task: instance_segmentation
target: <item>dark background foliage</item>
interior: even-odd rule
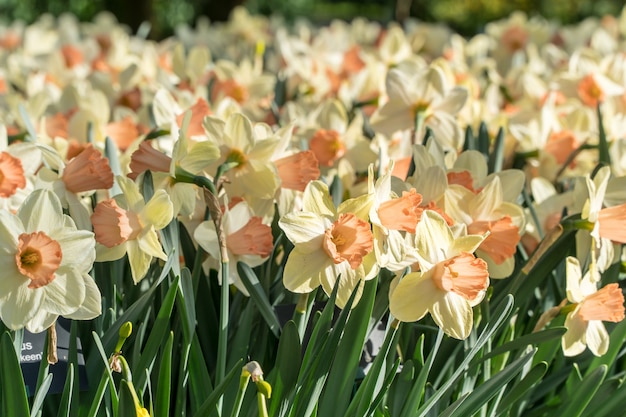
[[[350,19],[356,16],[362,16],[385,23],[392,20],[402,20],[410,16],[426,21],[444,21],[461,34],[468,35],[481,31],[485,23],[507,16],[514,10],[523,10],[531,16],[538,14],[561,23],[569,23],[579,21],[589,16],[618,15],[623,5],[623,0],[403,0],[188,0],[82,0],[0,0],[0,19],[7,21],[18,19],[31,22],[43,13],[58,15],[68,11],[74,14],[81,20],[87,21],[100,11],[107,10],[115,14],[120,22],[128,25],[132,30],[136,30],[143,21],[151,23],[150,37],[160,39],[172,34],[176,25],[182,23],[193,24],[198,16],[207,16],[213,22],[227,20],[230,12],[235,6],[243,4],[253,13],[269,14],[276,13],[283,15],[288,21],[302,15],[318,22],[326,22],[334,18]]]

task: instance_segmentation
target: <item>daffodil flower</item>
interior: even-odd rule
[[[59,316],[75,319],[92,319],[101,314],[101,295],[93,279],[88,275],[95,259],[95,241],[92,231],[78,230],[70,217],[63,214],[60,201],[53,192],[46,190],[36,190],[28,197],[15,215],[5,210],[0,211],[0,257],[3,267],[3,273],[0,279],[0,317],[6,326],[15,330],[25,327],[31,332],[38,333],[51,326]]]
[[[91,217],[97,242],[97,261],[104,261],[117,260],[128,254],[133,279],[136,284],[144,277],[148,270],[153,257],[166,260],[167,256],[164,252],[158,237],[157,231],[167,226],[174,216],[172,203],[165,190],[157,190],[149,201],[145,202],[136,183],[127,178],[118,175],[116,179],[123,193],[112,199],[101,201],[96,207]]]
[[[445,219],[435,212],[427,209],[423,214],[416,230],[417,255],[419,259],[420,271],[407,274],[398,282],[397,278],[392,285],[389,302],[390,310],[394,317],[403,322],[411,322],[418,321],[430,312],[435,322],[447,335],[459,339],[464,339],[468,337],[473,324],[473,314],[472,307],[481,302],[489,283],[489,275],[486,262],[472,255],[485,236],[475,235],[466,235],[455,238]]]
[[[289,239],[295,246],[288,256],[283,275],[283,283],[288,290],[298,293],[308,293],[321,285],[326,294],[331,294],[338,278],[339,286],[336,303],[339,307],[343,308],[354,289],[358,287],[357,302],[362,288],[362,281],[371,278],[375,275],[375,257],[373,251],[373,237],[369,222],[357,216],[354,211],[360,211],[354,200],[348,200],[336,209],[331,201],[327,185],[320,181],[312,181],[305,189],[303,197],[303,211],[288,213],[280,219],[279,224]]]
[[[261,217],[253,216],[251,210],[245,201],[240,201],[231,208],[226,207],[222,221],[223,231],[224,231],[228,257],[229,277],[229,283],[232,283],[247,296],[248,292],[240,278],[237,269],[237,263],[241,261],[252,267],[256,267],[266,261],[273,248],[272,234],[270,226],[262,223]],[[194,238],[203,249],[216,261],[220,261],[220,246],[214,221],[204,221],[195,229]],[[216,268],[218,272],[218,278],[222,283],[221,268]]]
[[[575,309],[568,314],[564,324],[567,330],[562,339],[562,346],[565,356],[574,356],[583,352],[586,346],[596,357],[605,354],[609,346],[609,336],[602,321],[618,322],[624,319],[624,296],[618,284],[612,283],[597,291],[597,284],[599,278],[591,276],[598,274],[596,270],[588,270],[583,277],[578,259],[573,257],[568,257],[566,261],[567,297],[569,301],[576,304]]]

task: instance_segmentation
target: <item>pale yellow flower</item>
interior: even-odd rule
[[[562,339],[562,346],[565,356],[574,356],[583,352],[586,346],[595,356],[602,356],[609,348],[609,336],[602,321],[618,322],[624,319],[624,296],[617,283],[609,284],[598,291],[597,286],[598,278],[591,275],[600,275],[594,270],[587,271],[583,277],[578,259],[573,257],[568,257],[566,265],[567,287],[567,296],[569,301],[575,303],[575,309],[567,315],[565,322],[567,330]]]
[[[444,219],[434,211],[426,210],[416,229],[417,254],[421,271],[407,274],[398,283],[396,279],[390,291],[389,302],[391,314],[400,321],[409,322],[418,321],[429,312],[439,327],[449,336],[459,339],[467,339],[473,325],[473,307],[481,301],[489,284],[489,275],[486,262],[476,257],[472,254],[483,240],[484,236],[474,235],[455,237]]]
[[[376,274],[373,247],[373,238],[370,224],[347,209],[357,209],[354,200],[348,200],[336,209],[331,201],[327,186],[322,181],[312,181],[305,189],[303,199],[303,211],[288,213],[280,219],[279,224],[289,239],[295,246],[288,256],[283,275],[283,283],[288,290],[298,293],[308,293],[319,286],[329,295],[339,279],[339,287],[336,303],[339,307],[344,307],[352,292],[357,287],[357,302],[360,297],[363,280],[372,278]]]

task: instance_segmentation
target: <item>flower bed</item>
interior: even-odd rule
[[[0,28],[0,229],[5,272],[0,280],[0,406],[3,415],[142,416],[233,416],[616,415],[624,389],[622,355],[625,338],[623,282],[626,258],[626,134],[626,14],[564,26],[519,14],[488,24],[484,33],[465,39],[443,26],[413,21],[385,26],[362,19],[316,27],[302,21],[290,27],[236,8],[228,24],[178,28],[177,36],[157,42],[129,33],[106,13],[89,23],[79,23],[70,15]]]

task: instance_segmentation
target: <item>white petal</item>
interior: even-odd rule
[[[66,267],[60,267],[55,274],[55,279],[44,287],[45,295],[41,308],[53,314],[60,315],[70,314],[78,309],[82,304],[85,298],[85,286],[83,276],[72,268]]]
[[[317,180],[309,182],[306,187],[303,196],[303,211],[315,213],[320,215],[334,218],[336,215],[336,209],[330,197],[327,185],[321,181]]]
[[[585,335],[588,323],[581,319],[576,310],[570,313],[569,313],[565,321],[565,327],[568,329],[562,338],[562,348],[565,356],[575,356],[583,352],[586,346],[585,341]]]
[[[244,152],[244,154],[251,150],[254,145],[254,139],[252,125],[249,119],[241,113],[234,113],[227,118],[224,132],[228,141],[227,146],[234,149]]]
[[[93,278],[88,275],[84,275],[85,297],[81,306],[74,312],[64,316],[70,319],[77,320],[90,320],[99,316],[102,312],[102,296]]]
[[[414,322],[419,320],[424,317],[431,308],[433,304],[440,300],[446,294],[435,286],[429,274],[418,272],[414,272],[406,275],[390,293],[389,300],[389,306],[391,314],[400,321],[407,322]]]
[[[584,300],[585,296],[588,295],[582,292],[580,284],[582,277],[582,273],[578,259],[569,255],[566,259],[566,279],[567,297],[570,302],[575,303],[579,303]]]
[[[58,314],[54,314],[42,309],[38,311],[36,315],[27,323],[25,327],[32,333],[38,333],[42,332],[50,327],[55,323],[58,318]]]
[[[30,232],[42,231],[52,237],[56,231],[64,226],[64,222],[61,203],[58,198],[52,191],[40,189],[35,191],[24,201],[17,214],[24,225],[25,231]]]
[[[217,233],[213,221],[210,220],[200,223],[194,232],[194,238],[202,248],[210,255],[214,258],[219,259],[220,254],[219,241],[218,243]]]
[[[457,339],[465,339],[469,336],[473,323],[473,311],[468,301],[463,297],[452,292],[447,292],[445,296],[433,304],[431,314],[434,320],[441,329],[448,335]]]
[[[158,189],[140,213],[139,216],[144,226],[151,225],[157,230],[162,229],[168,225],[174,216],[172,203],[170,198],[166,191],[162,189]]]
[[[596,356],[602,356],[607,352],[610,340],[609,335],[602,321],[598,320],[592,320],[587,323],[585,335],[587,346],[592,353]]]
[[[320,276],[324,273],[327,268],[331,268],[331,264],[332,260],[322,251],[308,253],[300,252],[297,247],[290,253],[286,263],[283,275],[283,281],[285,288],[292,292],[301,293],[307,293],[320,286]]]
[[[138,245],[137,241],[129,241],[126,246],[127,250],[128,257],[131,269],[131,274],[135,283],[136,284],[144,278],[149,269],[152,260],[152,256],[145,253]]]
[[[28,288],[28,284],[24,283],[15,290],[3,296],[0,300],[0,317],[5,325],[12,330],[16,330],[24,327],[29,320],[39,311],[41,304],[43,300],[44,294],[42,289],[32,289]]]

